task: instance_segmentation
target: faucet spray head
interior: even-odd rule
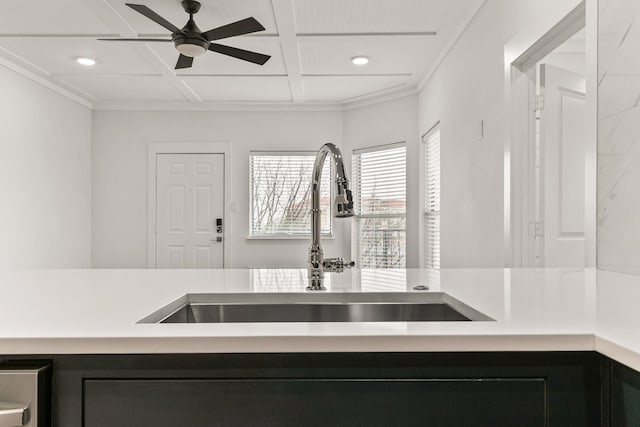
[[[345,183],[342,188],[339,187],[339,191],[335,199],[335,208],[334,210],[336,218],[341,218],[352,217],[354,214],[354,207],[353,203],[352,192],[347,188]]]

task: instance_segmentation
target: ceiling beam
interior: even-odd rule
[[[288,77],[291,94],[293,102],[305,102],[305,97],[301,73],[300,61],[297,44],[295,26],[294,9],[292,0],[272,0],[273,12],[278,30],[285,67]]]
[[[361,38],[365,39],[370,38],[394,38],[417,37],[431,37],[439,35],[436,31],[422,31],[420,32],[357,32],[335,33],[324,33],[320,32],[316,33],[296,33],[296,37],[303,38]],[[280,34],[259,32],[237,36],[235,38],[268,39],[273,39],[278,38]],[[166,37],[166,33],[141,33],[137,36],[149,38],[159,38]],[[1,38],[5,34],[0,34]]]
[[[351,33],[298,33],[296,37],[313,38],[323,38],[327,37],[336,38],[350,37],[365,38],[377,38],[382,37],[386,38],[393,37],[415,37],[436,36],[438,32],[432,31],[426,32],[373,32]]]

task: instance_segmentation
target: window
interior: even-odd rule
[[[424,163],[425,167],[424,184],[425,191],[424,198],[424,210],[425,268],[440,268],[440,130],[438,124],[433,129],[423,136],[424,150]]]
[[[353,257],[359,268],[404,268],[406,264],[406,150],[404,142],[354,151],[353,164],[356,215],[353,224]]]
[[[316,152],[250,152],[250,237],[286,238],[310,235],[311,179]],[[330,175],[331,163],[326,161],[322,172],[321,183],[321,215],[323,235],[330,235],[332,230]]]

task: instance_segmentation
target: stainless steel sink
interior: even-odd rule
[[[404,293],[328,294],[319,295],[315,294],[187,294],[143,319],[138,323],[251,323],[274,322],[374,322],[475,321],[492,319],[461,302],[444,293],[431,292],[422,294]]]

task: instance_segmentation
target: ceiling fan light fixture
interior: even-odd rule
[[[130,8],[171,32],[171,39],[149,38],[127,38],[105,39],[101,38],[97,40],[107,40],[129,42],[173,42],[180,55],[174,69],[183,69],[192,67],[193,59],[210,51],[263,66],[272,56],[213,42],[215,41],[232,37],[264,31],[265,27],[254,18],[250,17],[203,32],[199,29],[192,16],[199,11],[201,4],[195,0],[183,0],[182,5],[189,18],[182,30],[146,6],[140,4],[124,3]]]
[[[85,57],[78,57],[77,59],[76,57],[76,62],[84,66],[89,66],[87,67],[93,66],[97,63],[96,62],[94,59]]]
[[[361,66],[365,65],[369,63],[369,58],[365,56],[355,56],[351,58],[351,61],[354,65]]]
[[[184,43],[176,46],[176,49],[183,55],[190,57],[196,57],[201,56],[205,54],[207,50],[203,46],[196,44]]]

